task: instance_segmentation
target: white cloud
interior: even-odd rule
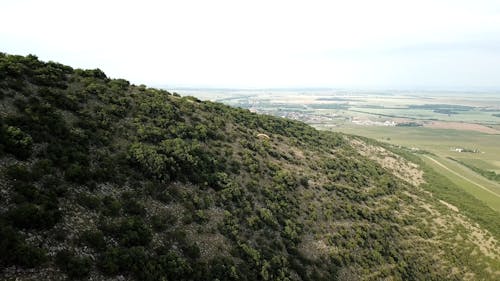
[[[500,86],[491,78],[500,76],[500,67],[486,61],[499,61],[500,53],[495,51],[500,37],[500,5],[495,1],[432,1],[428,0],[416,1],[390,0],[368,1],[193,1],[24,1],[0,1],[0,44],[2,51],[22,54],[35,53],[43,59],[51,59],[79,67],[93,68],[99,67],[111,76],[127,78],[136,83],[201,86],[266,87],[298,86],[397,87],[420,86],[454,86],[457,80],[464,86]],[[476,75],[470,75],[470,71],[456,71],[474,66]],[[489,46],[489,52],[469,46]]]

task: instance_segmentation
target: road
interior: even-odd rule
[[[500,198],[500,195],[496,193],[482,185],[454,171],[449,168],[433,158],[427,155],[423,155],[426,157],[437,164],[438,165],[443,168],[457,176],[469,182],[486,191],[490,193],[495,196]]]

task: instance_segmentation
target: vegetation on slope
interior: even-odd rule
[[[483,228],[488,230],[497,240],[500,240],[500,223],[498,223],[498,213],[496,212],[483,202],[472,195],[454,185],[449,179],[433,170],[429,165],[425,163],[419,155],[433,154],[429,152],[420,150],[415,153],[410,149],[402,147],[398,147],[385,143],[380,143],[368,138],[357,137],[368,143],[383,147],[388,150],[399,155],[412,162],[418,164],[420,168],[424,171],[424,177],[425,183],[421,185],[425,190],[431,191],[434,196],[452,204],[457,207],[474,222],[479,224]],[[449,159],[454,159],[449,157]]]
[[[300,122],[253,114],[248,111],[132,84],[123,79],[109,79],[102,71],[74,69],[57,63],[40,61],[34,56],[23,57],[0,54],[0,269],[0,278],[39,279],[83,278],[90,276],[96,279],[121,276],[127,279],[154,280],[373,280],[391,277],[397,280],[457,280],[467,274],[481,278],[488,275],[479,269],[443,257],[435,243],[431,226],[418,222],[421,208],[413,205],[413,194],[424,196],[416,187],[396,177],[378,163],[360,155],[343,135],[318,131]],[[257,137],[263,133],[270,138]]]
[[[378,142],[368,138],[356,136],[350,136],[354,139],[361,140],[367,145],[371,145],[384,153],[371,153],[371,158],[377,158],[385,160],[392,153],[409,161],[410,165],[417,164],[422,173],[420,177],[416,177],[422,182],[412,196],[414,200],[411,204],[418,204],[424,207],[425,211],[413,209],[415,216],[420,216],[415,225],[429,225],[430,240],[435,242],[437,247],[444,252],[444,258],[453,260],[456,265],[471,267],[479,275],[473,276],[464,273],[463,279],[480,280],[496,280],[500,274],[500,250],[498,241],[500,241],[500,225],[498,221],[498,214],[485,203],[452,183],[445,175],[440,174],[424,161],[426,155],[432,155],[432,153],[421,150],[415,152],[410,149],[385,143]],[[394,171],[396,175],[401,175],[400,171],[404,166],[397,164],[394,168],[399,170]]]

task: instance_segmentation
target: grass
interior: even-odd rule
[[[468,171],[463,167],[456,163],[452,163],[450,160],[429,156],[423,156],[422,158],[424,162],[437,172],[447,178],[453,183],[465,191],[483,202],[491,208],[500,214],[500,187],[497,186],[471,171]],[[439,162],[446,167],[446,168],[436,163],[435,161]]]
[[[481,169],[488,170],[494,170],[498,168],[498,167],[481,159],[475,159],[459,157],[456,157],[457,160],[464,162],[472,166],[474,166]]]

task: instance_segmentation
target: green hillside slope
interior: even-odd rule
[[[95,280],[429,280],[494,280],[500,277],[500,248],[496,234],[478,225],[456,207],[438,198],[420,185],[433,179],[423,174],[419,166],[384,148],[360,138],[316,130],[300,122],[255,114],[248,111],[133,84],[121,79],[110,79],[100,70],[81,70],[51,62],[41,62],[34,56],[0,55],[0,280],[54,280],[88,278]]]

